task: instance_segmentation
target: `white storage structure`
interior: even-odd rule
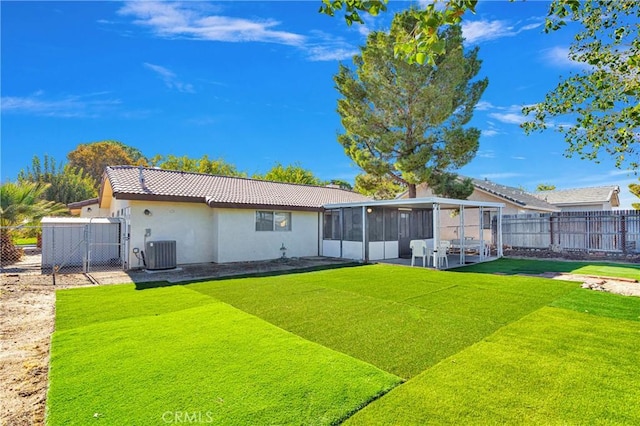
[[[123,268],[125,264],[122,232],[125,227],[122,218],[86,218],[46,217],[41,220],[42,232],[42,267],[44,271],[51,270],[55,267],[61,271],[70,270],[77,272],[89,272],[91,268],[102,267]]]

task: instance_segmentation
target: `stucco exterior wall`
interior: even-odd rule
[[[602,203],[587,205],[577,205],[565,206],[559,205],[558,207],[563,211],[611,211],[612,207],[610,202],[606,203]]]
[[[130,207],[130,222],[131,228],[130,245],[130,264],[133,268],[138,266],[138,260],[133,253],[134,248],[145,250],[145,242],[151,241],[170,240],[176,240],[176,255],[178,264],[206,263],[214,261],[214,248],[215,244],[214,231],[214,210],[202,203],[149,202],[133,200],[126,202],[112,202],[112,207],[121,208]],[[145,233],[148,228],[151,234],[145,237]],[[149,215],[144,214],[145,209],[150,211]]]
[[[99,208],[99,203],[87,205],[80,208],[79,217],[87,218],[102,217],[109,217],[110,213],[109,209],[103,209]]]
[[[291,211],[291,231],[256,231],[256,210],[248,209],[216,209],[216,227],[212,234],[217,235],[217,252],[213,261],[220,263],[243,261],[251,261],[275,259],[281,257],[281,247],[283,243],[286,248],[286,257],[318,256],[319,252],[318,212]]]

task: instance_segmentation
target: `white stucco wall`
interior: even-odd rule
[[[128,204],[130,211],[131,236],[130,243],[130,264],[133,268],[138,266],[138,260],[132,252],[134,248],[145,249],[145,241],[176,240],[176,255],[178,264],[204,263],[214,261],[214,210],[202,203],[148,202],[144,201],[112,202],[112,208],[124,208]],[[145,238],[145,232],[148,228],[151,235]],[[150,211],[150,215],[143,214],[145,209]]]
[[[287,257],[317,256],[319,252],[318,212],[291,211],[291,231],[255,231],[256,209],[215,209],[216,215],[214,235],[217,235],[217,252],[213,261],[219,263],[275,259],[281,257],[281,249],[282,243],[287,248],[286,253]]]
[[[99,204],[95,203],[81,207],[79,216],[85,218],[85,217],[89,218],[98,217],[109,217],[110,213],[109,209],[103,209],[99,208]]]

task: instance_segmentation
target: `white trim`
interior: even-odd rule
[[[380,206],[423,207],[426,205],[433,205],[438,204],[442,207],[447,208],[451,207],[454,208],[462,206],[475,207],[480,207],[501,208],[505,206],[504,203],[461,200],[436,197],[427,197],[423,198],[408,198],[397,200],[375,200],[356,202],[326,204],[322,207],[326,209],[353,207]]]

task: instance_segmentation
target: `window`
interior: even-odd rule
[[[324,240],[341,240],[340,212],[340,210],[329,210],[324,212],[323,235]]]
[[[256,211],[256,231],[291,231],[291,212],[286,212],[260,211]]]

